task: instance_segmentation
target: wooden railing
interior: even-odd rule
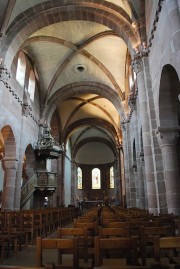
[[[45,191],[43,190],[55,191],[55,190],[57,186],[57,173],[44,171],[37,171],[27,182],[22,188],[21,191],[21,208],[22,208],[31,196],[35,190],[36,190]]]
[[[34,191],[35,185],[36,187],[38,180],[36,172],[27,182],[26,185],[25,183],[21,189],[21,208],[22,208],[31,196]]]

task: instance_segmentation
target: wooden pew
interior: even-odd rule
[[[166,265],[174,264],[178,264],[178,265],[180,269],[180,237],[178,236],[170,236],[166,237],[160,237],[156,239],[155,244],[155,254],[156,260],[158,260],[161,264],[161,258],[163,258],[165,254],[168,259],[168,263]],[[178,253],[177,250],[179,251],[179,256],[176,254]],[[162,256],[162,252],[163,250],[163,254]]]
[[[121,259],[124,257],[120,255],[121,253],[121,251],[125,251],[126,257],[126,263],[129,264],[134,265],[138,265],[138,261],[137,244],[136,239],[132,238],[125,238],[117,237],[101,238],[98,236],[96,236],[94,240],[95,240],[94,244],[95,248],[94,253],[94,266],[102,266],[103,264],[104,252],[107,254],[111,253],[109,251],[113,251],[112,254],[113,253],[118,250],[118,260],[119,258]],[[113,257],[114,259],[114,254]]]
[[[79,258],[82,257],[83,257],[85,262],[89,261],[88,260],[88,240],[87,229],[85,228],[80,228],[82,227],[77,228],[71,227],[73,228],[64,228],[58,227],[57,234],[58,238],[70,238],[77,237],[78,241],[78,248]]]
[[[115,221],[111,221],[113,222],[109,222],[107,225],[107,228],[120,228],[123,227],[121,228],[126,227],[128,226],[128,222]]]
[[[155,248],[156,242],[156,238],[158,238],[164,236],[170,236],[172,231],[171,231],[170,227],[166,227],[166,226],[164,227],[140,227],[140,248],[142,260],[142,264],[145,265],[146,265],[146,259],[148,258],[147,253],[147,248],[153,248],[152,255],[153,257],[154,255]]]
[[[94,235],[95,237],[98,233],[98,223],[96,222],[78,222],[74,221],[74,227],[77,228],[84,228],[82,229],[86,230],[87,234],[87,243],[88,253],[88,257],[92,257],[94,254]]]
[[[106,228],[100,227],[99,230],[99,235],[101,238],[106,237],[116,237],[114,236],[123,237],[130,237],[130,232],[128,227],[121,228],[123,227],[117,228]]]
[[[52,249],[57,250],[58,252],[58,259],[57,261],[58,267],[59,265],[63,265],[62,262],[62,255],[59,251],[68,250],[68,252],[69,254],[71,249],[71,253],[73,256],[73,261],[72,268],[74,269],[78,269],[79,267],[78,247],[78,243],[77,238],[68,238],[64,239],[60,238],[45,238],[37,237],[36,242],[37,242],[36,249],[36,266],[38,267],[42,267],[43,265],[43,250]],[[65,267],[66,269],[66,265],[64,265]]]

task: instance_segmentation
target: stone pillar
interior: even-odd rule
[[[76,165],[74,161],[71,161],[71,171],[72,169],[71,178],[71,203],[74,205],[76,205],[77,184],[77,170]]]
[[[58,159],[52,159],[51,162],[51,171],[58,173],[57,172],[57,167]],[[52,199],[52,206],[55,207],[57,206],[57,192],[56,190],[53,194]]]
[[[2,163],[4,171],[4,183],[3,194],[2,209],[5,210],[12,210],[14,209],[15,187],[16,177],[18,162],[16,159],[10,158],[4,158],[2,161]]]
[[[122,148],[121,147],[120,154],[120,162],[121,172],[120,170],[121,176],[120,174],[121,180],[121,189],[122,187],[121,194],[122,200],[122,204],[125,208],[126,200],[126,195],[125,180],[125,173],[124,158],[124,153]]]
[[[133,67],[136,73],[137,77],[138,92],[139,106],[139,113],[142,126],[142,134],[144,151],[145,171],[146,178],[147,192],[148,208],[150,212],[156,215],[158,212],[157,189],[155,175],[155,171],[154,167],[153,158],[152,145],[153,145],[151,137],[152,135],[150,124],[151,118],[150,120],[148,101],[147,97],[145,81],[144,72],[144,61],[146,57],[147,56],[142,54],[144,53],[138,53],[134,58],[133,63]]]
[[[60,170],[61,176],[61,184],[60,182],[61,186],[61,192],[60,197],[61,205],[64,205],[65,203],[64,195],[65,193],[64,175],[65,159],[66,152],[64,151],[61,155],[61,172]]]
[[[136,175],[136,181],[137,199],[137,203],[138,207],[142,209],[146,208],[145,197],[144,179],[143,174],[143,168],[144,162],[143,164],[142,159],[140,154],[141,150],[140,137],[138,130],[138,119],[136,107],[133,112],[134,122],[133,129],[134,127],[135,136],[136,154],[136,161],[137,169],[135,177]],[[144,153],[143,155],[143,161],[144,159]]]
[[[122,147],[121,145],[117,145],[117,160],[115,162],[114,176],[115,180],[116,196],[115,194],[116,198],[116,201],[121,205],[123,205],[122,192],[122,175],[121,168],[122,170],[121,163],[121,147]]]
[[[129,207],[130,203],[130,197],[129,180],[129,166],[127,146],[127,140],[126,129],[127,129],[125,124],[122,124],[122,130],[123,142],[124,158],[124,166],[125,170],[124,173],[125,183],[124,181],[125,185],[125,193],[124,206],[127,207],[125,206]]]
[[[57,181],[57,188],[56,192],[57,196],[57,206],[62,206],[64,203],[64,187],[63,170],[63,154],[65,153],[62,153],[59,157],[57,165],[58,165],[57,170],[58,168]]]
[[[124,136],[123,137],[123,144],[125,145],[124,150],[125,148],[125,177],[126,191],[126,195],[127,207],[136,207],[136,191],[135,180],[135,176],[133,170],[132,154],[131,139],[131,135],[129,123],[126,123],[126,133],[123,132]]]
[[[139,154],[137,170],[138,170],[139,182],[140,180],[139,185],[139,205],[141,209],[148,209],[147,194],[147,189],[145,177],[144,160],[144,152],[140,151]]]
[[[19,161],[17,171],[17,175],[15,185],[15,190],[14,205],[14,210],[20,210],[21,193],[21,189],[22,173],[23,159],[21,155],[18,156],[22,159],[20,160]]]
[[[180,182],[179,184],[180,173],[177,160],[177,151],[176,146],[179,133],[180,129],[180,127],[178,128],[159,127],[157,130],[157,134],[159,143],[161,148],[163,158],[164,172],[165,182],[166,192],[168,211],[168,213],[173,213],[179,215],[180,213]]]

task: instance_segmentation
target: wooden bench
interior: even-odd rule
[[[171,232],[170,227],[166,227],[167,226],[163,227],[140,227],[140,249],[142,260],[142,264],[145,265],[146,265],[146,260],[148,257],[147,252],[147,248],[153,248],[152,255],[153,257],[154,255],[155,248],[156,240],[155,242],[156,238],[172,235],[171,234]]]
[[[123,227],[117,228],[106,228],[100,227],[99,230],[99,235],[101,238],[106,237],[115,236],[124,237],[130,237],[130,232],[128,227],[121,228]]]
[[[103,262],[104,254],[108,255],[110,258],[110,253],[112,253],[114,259],[114,254],[117,249],[118,253],[118,258],[122,259],[125,255],[127,264],[137,265],[138,264],[138,260],[137,245],[136,239],[132,238],[111,237],[107,238],[101,238],[97,235],[94,240],[95,240],[94,244],[95,248],[94,255],[94,266],[99,266],[103,265]],[[125,254],[122,256],[120,255],[122,251],[124,252],[125,250]]]
[[[157,261],[161,262],[161,258],[165,256],[164,255],[168,258],[168,264],[167,262],[168,267],[170,264],[178,264],[180,269],[180,237],[175,236],[171,236],[169,237],[160,237],[156,239],[155,244],[155,256]],[[179,250],[179,257],[177,254]],[[163,254],[162,256],[162,252],[163,250]]]
[[[59,238],[70,238],[77,237],[78,241],[78,249],[79,257],[83,257],[85,262],[88,261],[88,240],[87,229],[85,228],[80,227],[76,228],[72,227],[68,228],[62,227],[64,228],[58,227],[57,232],[58,239]]]
[[[120,228],[123,227],[121,228],[128,226],[128,222],[113,221],[111,223],[110,221],[107,225],[107,228]]]
[[[62,262],[62,252],[60,251],[67,250],[69,255],[70,252],[73,256],[73,261],[72,268],[74,269],[78,269],[79,267],[78,247],[78,243],[77,238],[68,238],[64,239],[60,238],[45,238],[37,237],[36,252],[36,266],[38,267],[42,267],[44,263],[43,260],[43,250],[52,249],[57,250],[58,257],[57,262],[58,265],[63,265]]]

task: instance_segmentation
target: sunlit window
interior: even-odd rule
[[[20,52],[19,55],[17,65],[16,75],[16,79],[22,87],[24,87],[25,79],[26,65],[26,61],[25,56],[23,52]]]
[[[28,90],[30,97],[31,100],[34,101],[34,97],[35,87],[35,76],[33,71],[30,72],[29,81]]]
[[[100,169],[96,168],[95,167],[92,171],[92,189],[101,189],[101,176]]]
[[[77,183],[77,187],[78,189],[82,189],[82,170],[79,166],[77,169],[77,180],[78,178]]]
[[[110,188],[114,188],[114,169],[112,166],[110,169]]]

